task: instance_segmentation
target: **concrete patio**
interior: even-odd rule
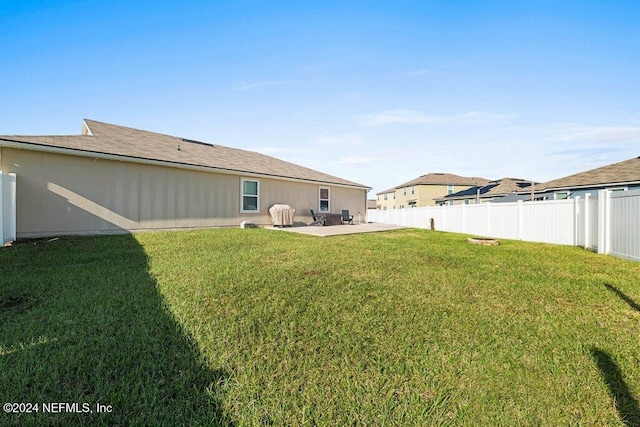
[[[263,228],[269,229],[304,234],[323,237],[354,234],[386,231],[407,228],[402,226],[389,224],[375,223],[364,223],[360,224],[350,224],[327,226],[319,226],[297,225],[289,227],[275,227],[271,226]]]

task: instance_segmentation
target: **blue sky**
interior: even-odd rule
[[[497,179],[505,176],[544,181],[640,155],[640,3],[632,1],[605,2],[585,1],[276,1],[23,1],[4,1],[0,15],[0,134],[78,134],[82,118],[86,118],[261,152],[374,187],[369,196],[431,171]]]

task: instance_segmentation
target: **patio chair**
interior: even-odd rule
[[[341,223],[342,224],[346,223],[353,224],[353,215],[351,215],[349,214],[349,210],[342,210],[342,214]]]
[[[327,225],[325,224],[326,218],[326,216],[322,215],[317,215],[312,208],[310,211],[313,221],[310,225],[310,226],[317,225]]]

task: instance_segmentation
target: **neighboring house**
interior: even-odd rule
[[[384,210],[408,208],[412,207],[435,206],[434,199],[463,190],[467,189],[472,186],[484,185],[490,181],[486,179],[474,177],[462,177],[457,175],[446,173],[429,173],[388,190],[377,193],[377,201],[378,209]]]
[[[270,224],[268,208],[277,203],[287,204],[296,209],[295,221],[311,222],[310,208],[319,212],[339,212],[347,208],[353,215],[365,214],[369,187],[258,153],[211,144],[84,119],[81,135],[67,136],[0,136],[0,171],[17,174],[17,238],[41,237],[68,234],[104,234],[142,230],[236,226],[245,220],[261,225]]]
[[[376,199],[376,209],[384,210],[391,209],[395,209],[396,207],[395,205],[396,191],[395,187],[387,190],[380,192],[376,194],[377,198]]]
[[[532,189],[522,192],[517,195],[508,196],[495,201],[532,200],[532,192],[534,200],[554,200],[581,197],[588,193],[595,195],[598,190],[605,189],[616,191],[624,191],[634,189],[640,189],[640,157],[638,157],[557,179],[547,182],[534,185]]]
[[[475,204],[494,201],[495,199],[520,192],[532,185],[532,181],[528,181],[515,178],[505,178],[490,182],[485,185],[475,186],[446,196],[440,197],[435,199],[436,204],[441,205]]]

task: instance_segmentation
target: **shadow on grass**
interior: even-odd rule
[[[639,305],[631,298],[621,291],[615,287],[609,284],[604,283],[606,284],[603,285],[609,290],[614,293],[621,299],[625,302],[633,309],[640,312],[640,305]]]
[[[147,255],[132,235],[91,238],[67,238],[51,242],[45,241],[31,242],[0,250],[0,394],[5,402],[39,403],[39,413],[24,414],[0,413],[0,424],[109,425],[232,425],[220,406],[219,387],[229,376],[228,372],[210,369],[194,341],[180,326],[166,307],[163,297],[157,292],[155,280],[149,272]],[[63,406],[42,406],[52,402],[63,403]],[[98,413],[98,403],[105,412]]]
[[[620,369],[608,353],[595,347],[591,349],[591,355],[596,363],[605,382],[609,389],[609,393],[615,404],[618,414],[625,425],[630,426],[640,426],[640,408],[638,402],[631,393],[628,386],[624,380]]]

